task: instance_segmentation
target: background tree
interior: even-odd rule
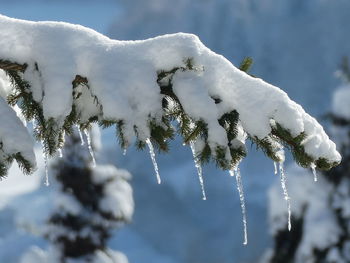
[[[350,220],[349,208],[350,194],[350,179],[349,175],[350,153],[350,109],[349,105],[350,97],[350,73],[348,61],[344,58],[341,69],[338,73],[344,83],[334,92],[332,112],[328,116],[332,122],[331,133],[340,149],[343,159],[341,165],[329,171],[320,173],[317,185],[318,190],[312,189],[312,183],[310,179],[306,181],[300,178],[290,178],[289,187],[292,196],[293,220],[293,231],[289,234],[283,227],[285,224],[284,214],[280,209],[276,209],[278,201],[275,197],[279,190],[272,189],[270,196],[271,207],[270,211],[270,215],[275,244],[273,251],[270,256],[269,262],[338,262],[350,262]]]
[[[47,221],[47,225],[43,227],[43,234],[51,243],[49,251],[45,253],[35,248],[23,256],[22,262],[70,262],[74,260],[81,262],[109,262],[122,263],[127,262],[125,256],[108,248],[107,242],[115,229],[119,228],[125,223],[130,221],[133,211],[132,187],[127,182],[131,176],[127,171],[118,169],[110,165],[100,165],[94,166],[93,161],[86,148],[82,146],[81,137],[75,132],[67,138],[62,157],[56,160],[53,168],[54,174],[54,180],[53,187],[56,192],[55,205]]]

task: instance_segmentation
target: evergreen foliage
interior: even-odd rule
[[[77,125],[83,130],[88,129],[91,124],[96,122],[103,127],[115,126],[121,148],[127,148],[130,144],[130,138],[126,138],[124,132],[124,120],[103,119],[103,106],[99,102],[97,96],[93,95],[89,86],[88,77],[77,75],[72,82],[72,89],[73,101],[70,113],[65,120],[45,119],[41,103],[34,100],[29,83],[23,78],[23,74],[27,68],[27,65],[0,59],[0,69],[4,70],[10,78],[14,87],[13,92],[7,97],[10,105],[19,105],[27,121],[34,121],[35,125],[34,133],[37,140],[42,142],[45,154],[52,157],[57,150],[63,147],[65,134],[71,135],[73,126]],[[197,120],[191,119],[183,108],[181,102],[172,89],[172,81],[174,74],[178,71],[198,71],[203,69],[197,68],[192,58],[186,58],[182,67],[176,67],[168,71],[157,71],[157,80],[163,99],[162,103],[163,109],[162,117],[160,122],[151,118],[147,119],[150,130],[150,140],[159,152],[165,152],[169,151],[168,142],[177,134],[181,135],[185,144],[199,140],[203,142],[203,146],[198,152],[198,160],[202,163],[206,163],[212,160],[221,168],[225,170],[232,169],[246,156],[246,150],[244,145],[237,145],[232,143],[237,137],[239,126],[239,113],[235,110],[224,113],[217,122],[225,129],[229,145],[212,147],[208,142],[208,127],[204,120]],[[303,144],[304,135],[292,136],[289,131],[277,123],[271,122],[272,131],[270,135],[262,139],[257,138],[248,134],[248,138],[270,158],[277,162],[283,161],[280,154],[283,145],[290,149],[297,163],[304,167],[309,167],[314,162],[319,169],[327,170],[338,164],[322,158],[315,160],[305,152]],[[87,119],[83,118],[84,114],[79,108],[79,100],[84,94],[92,97],[98,113]],[[245,58],[240,65],[241,71],[248,72],[252,64],[252,58]],[[138,127],[134,126],[136,138],[136,147],[142,149],[146,146],[144,139],[139,138]],[[216,97],[211,97],[217,105],[221,103],[223,99]],[[35,70],[40,74],[40,67],[35,63]],[[0,176],[4,176],[6,169],[2,168],[0,172]],[[175,120],[178,124],[176,129],[172,125]],[[227,158],[227,152],[232,156]],[[22,165],[29,172],[26,166]]]

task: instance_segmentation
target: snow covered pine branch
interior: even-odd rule
[[[1,92],[5,98],[0,98],[1,177],[5,175],[7,168],[14,158],[19,163],[25,172],[30,173],[35,166],[32,142],[26,129],[11,107],[17,105],[26,120],[33,122],[36,140],[42,141],[46,154],[53,156],[64,144],[64,134],[70,134],[74,125],[87,130],[92,122],[97,122],[103,127],[115,125],[121,146],[127,148],[136,134],[136,145],[141,148],[152,144],[160,151],[168,151],[168,140],[173,138],[176,132],[182,135],[185,144],[192,144],[199,163],[207,162],[211,157],[221,169],[233,170],[246,154],[245,143],[247,137],[276,162],[284,162],[283,146],[287,146],[292,152],[297,163],[304,167],[316,167],[320,169],[330,169],[341,161],[340,155],[318,122],[304,111],[301,106],[290,100],[285,92],[234,67],[229,61],[206,48],[195,35],[181,33],[162,36],[142,41],[122,41],[112,40],[92,30],[81,26],[55,22],[31,22],[0,16],[0,68],[5,71],[12,84],[10,88],[4,88]],[[171,125],[174,119],[178,124],[177,130]]]
[[[0,176],[4,176],[14,158],[27,174],[32,172],[36,167],[32,139],[22,122],[31,121],[34,127],[34,136],[42,143],[46,156],[52,156],[63,147],[65,134],[71,134],[75,125],[87,133],[91,123],[96,122],[103,127],[115,126],[121,147],[125,150],[135,139],[138,148],[149,147],[159,183],[158,168],[155,161],[154,150],[168,151],[168,142],[178,133],[183,137],[184,143],[191,146],[202,186],[201,164],[213,159],[218,166],[236,176],[244,219],[246,225],[243,190],[238,165],[246,154],[245,144],[247,139],[255,143],[272,160],[279,163],[283,191],[289,207],[289,200],[282,164],[284,160],[284,146],[290,149],[297,163],[302,166],[327,170],[340,163],[341,157],[319,123],[288,97],[282,90],[246,73],[252,61],[246,59],[238,70],[228,60],[205,47],[195,35],[181,33],[162,36],[142,41],[119,41],[110,39],[90,29],[81,26],[55,22],[31,22],[0,16],[0,67],[6,74],[0,81]],[[172,126],[177,121],[177,128]]]

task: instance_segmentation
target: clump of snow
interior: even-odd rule
[[[4,158],[4,154],[9,155],[21,153],[24,158],[29,161],[32,166],[36,167],[35,155],[34,152],[34,143],[33,139],[29,134],[27,130],[21,121],[17,116],[15,111],[10,107],[2,97],[0,97],[0,155],[0,161],[5,161],[1,158]]]
[[[99,184],[105,183],[104,192],[103,197],[100,202],[100,207],[102,211],[106,212],[111,213],[117,218],[125,218],[125,220],[130,221],[132,217],[134,210],[134,203],[132,193],[132,189],[130,185],[127,180],[131,180],[131,175],[125,170],[118,169],[113,166],[109,165],[97,165],[92,171],[92,179],[94,183]]]
[[[74,216],[76,216],[80,214],[83,209],[81,206],[81,205],[73,195],[69,193],[65,192],[58,191],[54,199],[55,207],[57,207],[66,213],[68,213]]]
[[[54,22],[31,22],[0,16],[0,58],[19,63],[27,63],[29,67],[24,76],[31,84],[35,100],[42,104],[45,118],[54,118],[62,125],[63,121],[70,112],[73,101],[71,83],[77,74],[88,78],[90,97],[83,94],[78,106],[84,119],[97,115],[100,119],[113,120],[123,120],[125,138],[134,137],[134,127],[136,127],[140,139],[145,140],[150,137],[148,123],[149,117],[160,121],[162,113],[162,99],[157,82],[157,72],[164,70],[168,71],[178,67],[185,67],[185,61],[190,58],[194,65],[194,69],[185,71],[177,70],[173,77],[173,88],[184,109],[193,120],[204,120],[208,125],[209,145],[212,147],[229,145],[224,130],[216,120],[223,114],[237,109],[243,129],[251,136],[263,139],[271,132],[270,119],[274,120],[295,136],[305,131],[307,137],[303,143],[306,152],[315,159],[324,158],[331,162],[340,162],[341,158],[334,145],[317,121],[306,113],[301,106],[290,100],[286,93],[260,79],[249,76],[232,65],[228,60],[205,47],[195,35],[181,33],[162,36],[141,41],[122,41],[112,40],[92,30],[81,26]],[[40,74],[31,73],[35,61],[38,65]],[[213,97],[220,98],[221,103],[215,104]],[[96,107],[96,100],[91,97],[96,98],[101,107]]]
[[[6,99],[7,95],[11,92],[12,89],[11,84],[8,78],[3,70],[0,70],[0,97]]]
[[[334,92],[332,103],[332,112],[336,115],[343,118],[348,119],[350,119],[350,85],[344,85],[340,87]]]

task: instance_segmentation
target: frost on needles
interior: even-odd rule
[[[45,153],[50,157],[64,146],[64,135],[72,133],[72,128],[77,124],[82,131],[88,129],[91,123],[96,122],[103,127],[115,126],[121,147],[125,149],[136,139],[136,145],[143,149],[149,140],[158,151],[168,151],[168,140],[173,139],[176,133],[182,135],[185,144],[195,143],[198,162],[204,163],[212,159],[224,170],[233,170],[246,154],[245,144],[247,139],[255,143],[265,154],[276,162],[283,162],[283,146],[290,149],[297,163],[304,167],[316,167],[320,169],[329,169],[340,162],[341,157],[319,123],[288,97],[282,90],[244,72],[249,68],[249,60],[245,61],[240,69],[232,65],[228,60],[205,47],[195,35],[181,33],[162,36],[141,41],[116,41],[82,26],[56,22],[31,22],[0,16],[0,68],[4,71],[12,84],[10,88],[5,89],[0,86],[0,123],[0,175],[4,176],[12,160],[16,159],[26,173],[30,173],[35,167],[32,139],[18,117],[21,113],[27,121],[33,122],[35,139],[43,143]],[[13,108],[16,104],[19,109],[17,116]]]

